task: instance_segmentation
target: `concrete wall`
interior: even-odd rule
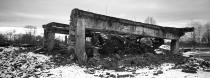
[[[71,22],[74,22],[74,23],[71,24],[74,26],[76,26],[80,23],[76,23],[79,22],[81,22],[84,26],[85,24],[85,28],[94,29],[98,31],[113,31],[121,33],[133,34],[145,36],[155,37],[160,38],[171,39],[175,39],[175,40],[180,38],[180,36],[184,35],[185,32],[193,31],[192,28],[181,28],[165,27],[156,25],[148,24],[143,23],[129,20],[113,17],[102,15],[94,13],[81,10],[77,9],[73,9],[71,15]],[[75,22],[73,21],[77,21]]]
[[[160,29],[151,28],[143,26],[141,26],[129,25],[113,21],[106,20],[102,20],[91,18],[84,17],[80,17],[79,19],[78,17],[78,21],[84,24],[86,28],[95,29],[99,31],[103,31],[105,30],[110,31],[108,30],[112,31],[116,31],[120,33],[126,33],[139,35],[143,36],[147,36],[160,38],[171,39],[179,39],[180,35],[179,34],[175,34],[170,32],[166,32]]]

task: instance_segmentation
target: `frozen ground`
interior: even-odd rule
[[[83,67],[79,67],[79,66],[75,64],[69,65],[64,66],[53,69],[47,70],[54,74],[55,75],[50,76],[50,78],[52,77],[59,78],[105,78],[109,77],[113,78],[117,77],[115,78],[209,78],[210,76],[210,72],[206,72],[202,70],[198,70],[197,73],[186,73],[181,71],[181,69],[173,69],[173,68],[175,65],[171,63],[163,63],[165,64],[161,64],[161,66],[156,67],[152,67],[152,70],[151,67],[139,68],[129,68],[128,67],[128,71],[121,72],[112,70],[96,70],[88,69]],[[183,53],[183,55],[188,57],[190,55],[203,55],[210,54],[209,52],[185,52],[187,53]],[[131,71],[134,70],[136,71]],[[130,72],[129,70],[130,69]]]
[[[110,70],[96,69],[81,67],[76,64],[67,65],[54,68],[47,69],[42,71],[43,72],[45,72],[45,74],[41,74],[41,75],[37,77],[44,78],[209,78],[210,76],[210,72],[205,72],[201,70],[198,70],[197,73],[186,73],[181,71],[181,69],[173,69],[174,66],[176,66],[172,63],[165,63],[158,66],[153,66],[141,68],[134,67],[132,68],[127,68],[126,67],[127,71],[120,71]],[[46,60],[49,60],[50,56],[43,55],[41,54],[37,54],[30,52],[29,52],[25,54],[23,53],[20,54],[25,55],[29,57],[37,57],[37,59],[36,61],[42,62]],[[7,47],[9,48],[0,47],[0,49],[4,49],[0,52],[9,52],[14,51],[20,49],[17,47]],[[183,54],[186,56],[200,54],[197,52],[187,52]],[[203,55],[210,54],[210,53],[206,52],[202,52],[205,54]],[[37,78],[33,76],[32,76],[29,78]],[[48,75],[50,76],[45,76]]]
[[[206,59],[204,60],[210,61],[210,51],[191,51],[183,53],[183,56],[189,57],[191,55],[196,57]]]
[[[135,71],[127,72],[117,72],[113,70],[95,70],[94,74],[85,73],[84,71],[88,70],[86,68],[82,68],[74,64],[72,65],[68,65],[49,70],[50,72],[54,74],[48,78],[101,78],[99,77],[105,78],[109,77],[126,78],[145,78],[209,78],[210,76],[210,72],[208,72],[198,71],[198,72],[194,74],[190,73],[187,73],[181,72],[181,69],[171,69],[174,65],[175,64],[166,63],[164,64],[163,64],[159,67],[155,67],[154,69],[150,69],[146,67],[147,68],[140,68]],[[158,71],[162,71],[163,72],[156,75],[156,74]]]

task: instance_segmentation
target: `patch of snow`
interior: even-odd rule
[[[168,45],[161,45],[159,48],[167,50],[170,50],[170,46]]]
[[[175,69],[167,71],[166,71],[162,74],[161,74],[154,78],[209,78],[210,77],[210,73],[208,72],[199,71],[195,74],[191,73],[187,73],[181,72],[181,69]]]
[[[84,70],[86,70],[86,68],[79,67],[78,65],[74,64],[72,65],[68,65],[59,67],[54,69],[50,69],[50,73],[54,74],[48,78],[94,78],[94,76],[90,74],[85,73]]]
[[[182,69],[170,69],[175,66],[175,64],[169,63],[164,63],[157,67],[155,67],[152,69],[148,68],[150,67],[140,68],[136,69],[136,71],[130,71],[132,72],[127,71],[123,71],[121,72],[113,70],[102,70],[104,69],[99,70],[95,70],[94,73],[94,74],[85,73],[84,70],[88,70],[86,69],[88,68],[80,67],[77,65],[76,64],[63,66],[56,68],[48,70],[54,75],[49,76],[49,78],[102,78],[100,77],[105,78],[110,77],[110,75],[115,75],[113,76],[117,77],[121,75],[127,75],[128,77],[126,78],[129,78],[129,75],[135,76],[133,77],[136,78],[206,78],[210,77],[210,72],[207,72],[199,71],[196,73],[185,73],[180,70]],[[162,71],[162,73],[155,75],[153,74],[159,71]]]
[[[41,54],[36,54],[32,52],[30,52],[26,54],[27,56],[32,57],[37,57],[37,61],[42,62],[44,62],[50,59],[51,57],[52,56],[48,56]]]
[[[206,52],[201,52],[203,53],[210,54],[210,51]]]
[[[191,55],[195,55],[200,53],[197,52],[190,51],[188,52],[183,53],[183,56],[188,57]]]
[[[140,74],[135,76],[135,78],[209,78],[210,76],[210,72],[199,71],[196,73],[185,73],[180,70],[182,69],[170,69],[175,66],[175,64],[165,63],[166,64],[162,64],[158,69],[154,69],[150,70],[148,68],[140,69],[135,72],[140,73]],[[158,70],[162,70],[164,72],[161,74],[157,75],[153,75],[154,72]]]
[[[20,49],[18,48],[20,47],[15,47],[9,46],[8,48],[4,47],[0,47],[3,48],[3,51],[8,52],[12,52]]]
[[[153,50],[157,53],[155,54],[164,54],[163,51],[162,51],[159,49],[158,49]]]

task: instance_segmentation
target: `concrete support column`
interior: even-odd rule
[[[78,12],[75,10],[73,10],[71,14],[72,14],[71,16],[71,20],[69,30],[69,47],[70,51],[74,51],[75,54],[77,58],[79,64],[81,65],[85,65],[87,61],[87,55],[85,49],[85,24],[83,20],[78,18]]]
[[[171,52],[176,53],[174,54],[178,53],[179,49],[179,40],[171,40],[171,47],[170,45],[171,49]]]
[[[77,22],[76,33],[76,51],[75,49],[76,53],[76,54],[78,58],[79,64],[86,64],[87,60],[87,55],[85,49],[85,27],[84,22],[86,22],[81,19],[80,18]]]
[[[54,47],[55,43],[54,39],[55,41],[55,33],[51,31],[49,31],[46,29],[44,29],[44,41],[43,45],[44,43],[44,48],[48,49],[46,50],[48,51],[52,51]]]
[[[75,32],[76,27],[70,24],[70,25],[69,29],[70,27],[69,31],[69,35],[67,45],[68,43],[68,49],[70,53],[72,53],[76,54],[75,50],[76,42],[76,35],[75,37],[76,33],[76,30]]]

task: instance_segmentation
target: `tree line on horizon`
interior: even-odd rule
[[[193,32],[189,32],[185,34],[185,35],[180,38],[180,45],[184,47],[190,47],[195,46],[200,47],[198,46],[203,47],[210,47],[210,22],[208,22],[204,24],[200,23],[202,22],[196,21],[192,21],[188,23],[187,22],[186,27],[194,27],[194,31]],[[153,25],[157,24],[156,20],[152,17],[147,17],[144,22],[150,24],[155,24]]]

